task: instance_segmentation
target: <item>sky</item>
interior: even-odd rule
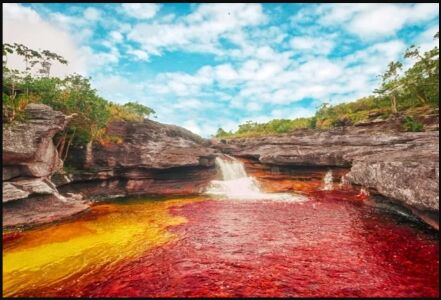
[[[157,121],[179,125],[205,137],[212,136],[220,126],[226,130],[236,130],[238,125],[247,121],[264,122],[278,118],[310,117],[322,103],[335,104],[352,101],[371,94],[378,85],[380,76],[390,61],[400,59],[406,48],[415,43],[426,51],[439,43],[432,38],[439,29],[439,4],[422,3],[390,4],[275,4],[268,3],[194,4],[114,3],[110,4],[40,3],[24,4],[3,4],[3,42],[18,42],[34,49],[48,49],[65,57],[70,64],[53,66],[51,72],[58,76],[77,73],[91,78],[93,86],[104,99],[120,103],[136,101],[156,110]],[[9,66],[24,67],[17,57],[8,58]]]

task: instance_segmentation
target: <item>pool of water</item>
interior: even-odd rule
[[[112,296],[212,296],[227,297],[250,296],[299,296],[303,297],[336,296],[437,297],[439,293],[439,245],[436,232],[364,205],[354,191],[318,191],[309,195],[309,200],[303,202],[214,200],[206,197],[160,200],[130,200],[97,204],[88,212],[72,220],[3,236],[3,296],[78,296],[89,297]]]

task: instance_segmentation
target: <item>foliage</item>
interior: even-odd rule
[[[138,103],[130,102],[123,105],[113,103],[99,96],[96,90],[91,86],[90,79],[74,73],[64,78],[50,77],[50,68],[53,62],[67,64],[66,60],[57,54],[47,50],[39,51],[30,49],[24,45],[15,43],[16,44],[3,44],[3,71],[2,98],[4,107],[8,112],[7,122],[19,121],[23,120],[23,111],[28,103],[42,103],[73,117],[64,132],[57,134],[54,139],[59,151],[61,158],[66,157],[70,144],[85,144],[91,141],[96,141],[106,143],[120,143],[123,138],[114,136],[106,136],[106,125],[112,120],[141,121],[145,118],[155,113],[153,109]],[[24,59],[26,67],[24,73],[7,67],[7,56],[13,52]],[[36,73],[33,68],[39,64],[40,68]]]
[[[150,115],[155,113],[156,112],[152,109],[148,107],[143,105],[136,102],[128,102],[123,105],[123,106],[126,110],[130,111],[138,115],[145,117],[149,117]]]
[[[420,123],[410,116],[406,116],[403,121],[403,122],[402,126],[405,131],[412,132],[419,132],[423,131],[424,126]]]
[[[380,86],[374,91],[374,95],[362,98],[352,102],[333,105],[324,102],[317,110],[314,116],[310,118],[286,119],[277,119],[264,123],[257,123],[249,121],[240,125],[236,132],[227,132],[220,127],[215,136],[219,138],[231,138],[285,133],[298,128],[311,128],[324,129],[341,126],[346,126],[375,117],[387,117],[391,114],[400,113],[405,113],[413,108],[430,106],[439,107],[439,50],[437,46],[421,54],[419,47],[411,46],[405,51],[404,58],[413,62],[412,66],[403,72],[403,62],[399,61],[389,63],[385,72],[379,76],[381,80]],[[418,131],[423,130],[423,126],[408,115],[403,124],[403,129],[409,131]],[[433,39],[439,39],[438,32]]]

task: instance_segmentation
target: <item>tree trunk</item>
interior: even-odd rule
[[[419,90],[417,93],[417,98],[424,104],[426,104],[428,102],[427,97],[424,91],[425,90]]]
[[[59,150],[61,142],[63,138],[63,136],[61,136],[58,141],[56,145],[57,152]],[[65,129],[64,131],[60,134],[65,134]]]
[[[75,128],[72,135],[71,136],[67,145],[64,157],[62,160],[63,160],[63,162],[66,160],[68,153],[71,143],[72,142],[75,135],[76,129],[77,128]]]
[[[393,93],[391,96],[391,105],[392,113],[396,114],[397,112],[397,104],[396,97]]]
[[[15,88],[15,84],[16,83],[12,82],[11,91],[11,96],[10,96],[12,101],[11,102],[13,103],[12,107],[11,120],[10,119],[11,123],[15,118],[16,112],[15,101],[16,93]]]
[[[64,150],[65,143],[67,132],[60,138],[59,146],[57,150],[58,150],[59,156],[61,159],[62,155],[62,154]]]
[[[417,92],[416,96],[419,101],[423,104],[427,103],[426,99],[418,93]]]

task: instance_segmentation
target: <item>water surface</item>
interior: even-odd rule
[[[309,200],[304,202],[288,202],[257,200],[215,200],[205,197],[149,201],[145,200],[125,201],[98,204],[89,212],[76,219],[11,235],[4,240],[3,259],[3,296],[10,296],[212,296],[382,296],[401,297],[438,296],[439,272],[438,241],[434,232],[363,205],[354,191],[318,191],[309,195]]]

